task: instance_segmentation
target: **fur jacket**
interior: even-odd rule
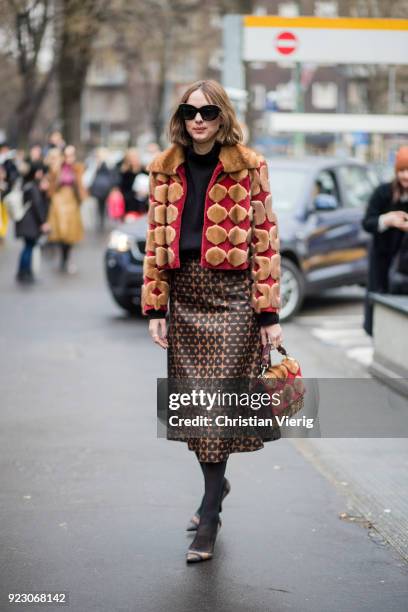
[[[252,287],[251,305],[256,312],[279,312],[280,302],[280,262],[278,229],[276,215],[272,208],[272,197],[270,191],[267,164],[263,157],[243,144],[221,146],[218,163],[208,184],[205,201],[200,266],[207,268],[228,270],[251,269]],[[142,311],[146,316],[149,309],[166,311],[169,294],[169,270],[180,267],[179,244],[182,213],[187,191],[184,150],[181,145],[174,144],[154,158],[148,167],[150,179],[150,190],[146,244],[146,255],[144,259],[142,295]]]

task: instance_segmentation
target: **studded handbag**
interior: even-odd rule
[[[261,362],[261,371],[257,379],[263,389],[271,395],[271,408],[273,416],[284,417],[290,417],[300,411],[304,405],[304,398],[306,389],[302,379],[301,367],[298,361],[289,356],[285,348],[281,345],[277,347],[278,352],[284,356],[279,364],[272,365],[270,354],[273,346],[269,343],[263,347]]]

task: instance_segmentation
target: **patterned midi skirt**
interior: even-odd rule
[[[251,290],[250,270],[216,270],[200,267],[198,254],[190,254],[182,259],[180,268],[170,271],[170,283],[167,364],[168,379],[194,378],[219,379],[249,379],[259,376],[262,348],[259,323],[250,302]],[[200,462],[219,462],[227,460],[230,453],[254,451],[263,448],[264,442],[280,439],[281,435],[279,428],[274,426],[259,434],[224,437],[219,433],[210,432],[207,436],[193,437],[186,440],[189,450],[195,451]]]

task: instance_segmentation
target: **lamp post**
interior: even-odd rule
[[[295,109],[297,113],[304,113],[304,101],[302,81],[302,66],[300,62],[296,62],[294,70],[295,92]],[[301,156],[304,155],[305,149],[305,136],[303,132],[296,132],[294,135],[294,147],[295,155]]]

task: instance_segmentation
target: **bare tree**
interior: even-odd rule
[[[156,87],[150,93],[149,105],[152,125],[155,133],[156,140],[160,141],[169,109],[172,91],[171,72],[177,54],[183,47],[186,54],[191,53],[191,49],[186,46],[186,35],[191,29],[191,20],[199,11],[206,10],[200,0],[147,0],[129,3],[124,0],[116,0],[116,4],[111,5],[111,16],[109,22],[113,24],[118,35],[118,46],[120,50],[130,77],[137,71],[145,80],[145,85],[150,77],[148,66],[153,60],[158,68],[155,76],[156,80]],[[200,44],[200,40],[196,40],[195,45]],[[211,0],[207,5],[213,4]]]
[[[20,81],[20,88],[15,109],[9,120],[8,131],[8,137],[14,145],[22,146],[26,145],[38,113],[54,74],[55,65],[52,61],[49,68],[42,73],[39,68],[40,60],[40,54],[44,49],[47,34],[51,25],[52,15],[52,8],[50,0],[3,0],[0,4],[3,31],[6,36],[9,52],[15,59]]]
[[[144,74],[146,56],[150,52],[159,59],[161,78],[153,113],[157,133],[161,132],[160,118],[165,95],[169,63],[171,59],[168,43],[172,38],[175,24],[181,22],[184,14],[198,9],[200,5],[199,0],[134,0],[130,2],[125,0],[60,0],[60,20],[61,42],[59,54],[58,69],[62,118],[64,134],[67,140],[76,144],[80,143],[81,98],[93,53],[93,45],[102,25],[107,24],[117,32],[117,44],[129,74],[136,67]]]
[[[224,14],[232,13],[243,14],[251,14],[253,9],[253,4],[254,4],[253,0],[221,0],[220,5],[221,13]]]
[[[60,34],[60,45],[58,61],[58,77],[59,83],[61,116],[64,135],[66,140],[79,146],[81,139],[81,98],[87,74],[92,58],[93,43],[101,25],[105,21],[108,10],[109,0],[60,0],[58,19]]]
[[[205,16],[211,13],[224,14],[228,12],[251,13],[252,0],[209,0],[203,3],[198,0],[0,0],[0,15],[3,31],[7,23],[11,51],[17,63],[21,82],[20,96],[10,124],[10,137],[21,145],[25,143],[32,129],[42,102],[48,91],[50,82],[55,74],[59,98],[60,117],[66,141],[79,145],[81,140],[81,99],[100,28],[106,24],[117,33],[117,46],[129,75],[129,93],[141,82],[145,81],[146,87],[141,87],[145,100],[129,97],[132,111],[143,105],[148,108],[157,139],[162,136],[173,96],[174,85],[184,81],[178,69],[176,78],[172,77],[174,69],[180,59],[188,64],[189,57],[197,59],[195,70],[188,68],[189,74],[197,74],[197,78],[206,78],[208,69],[205,64],[213,50],[219,45],[217,30],[207,26]],[[48,50],[49,66],[44,73],[39,66],[44,49]],[[144,126],[136,126],[131,135],[136,136]]]

